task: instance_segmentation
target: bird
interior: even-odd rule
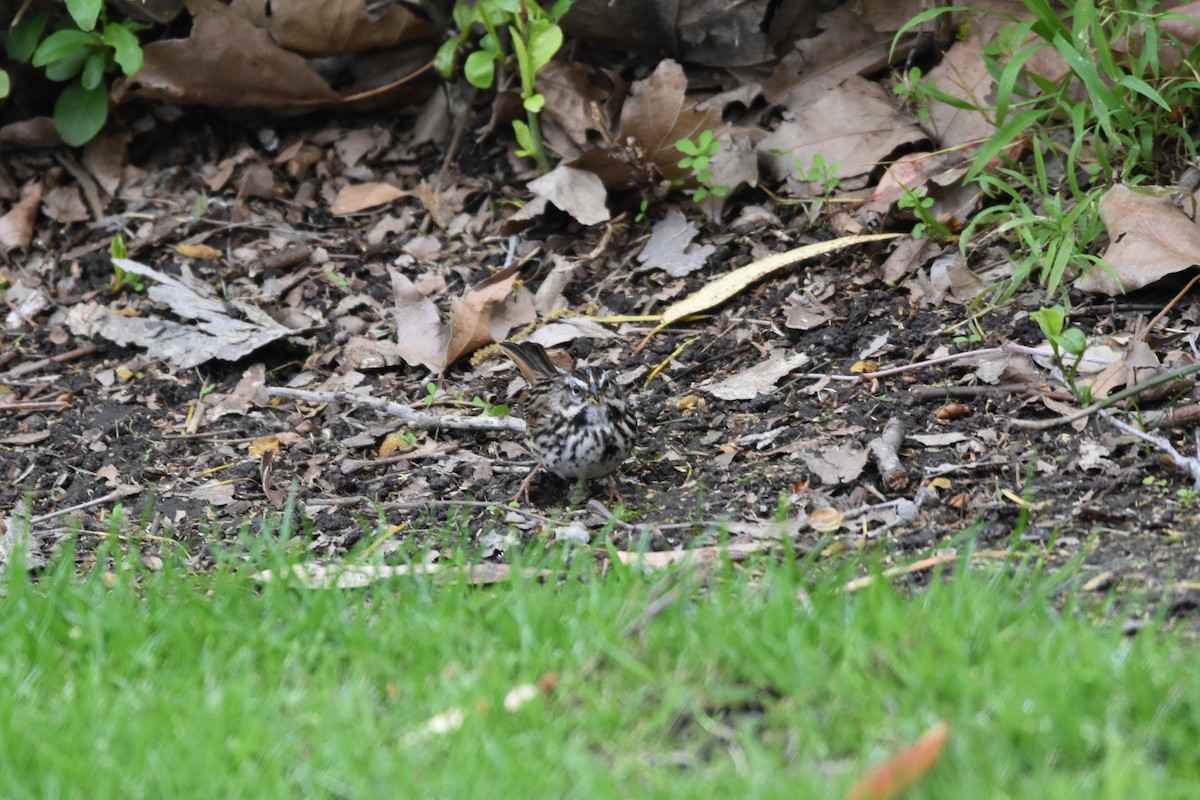
[[[560,478],[584,480],[608,477],[611,500],[620,500],[613,473],[631,453],[637,438],[638,424],[633,410],[607,371],[591,366],[565,371],[556,366],[542,345],[531,342],[502,342],[499,346],[521,371],[530,387],[521,397],[519,409],[526,423],[525,444],[538,462],[515,495],[528,497],[528,489],[539,466]]]

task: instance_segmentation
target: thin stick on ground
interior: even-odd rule
[[[413,428],[425,430],[453,430],[502,432],[523,435],[525,431],[525,423],[516,417],[455,416],[416,411],[404,405],[377,398],[354,394],[346,391],[320,392],[277,387],[267,387],[266,392],[269,397],[281,397],[315,403],[334,403],[371,408],[395,416]]]

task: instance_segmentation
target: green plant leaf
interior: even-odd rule
[[[110,24],[105,27],[103,34],[103,42],[113,49],[113,58],[126,76],[133,76],[140,70],[143,62],[143,53],[138,39],[130,29],[121,24]]]
[[[540,112],[545,103],[545,96],[539,93],[525,99],[523,103],[524,108],[528,111],[535,114]]]
[[[55,32],[49,35],[35,50],[32,57],[32,64],[36,67],[44,67],[52,63],[78,56],[81,51],[100,48],[103,44],[100,35],[96,33],[69,29]]]
[[[46,65],[45,74],[51,81],[68,81],[75,77],[82,69],[91,51],[87,49],[80,49],[63,58]]]
[[[1167,112],[1171,112],[1171,107],[1158,91],[1157,91],[1144,80],[1133,75],[1123,75],[1116,83],[1135,92],[1145,97],[1155,103]]]
[[[517,150],[517,155],[523,157],[532,157],[536,152],[536,146],[528,125],[519,119],[512,122],[514,133],[520,149]]]
[[[64,141],[71,146],[81,146],[92,138],[102,129],[107,117],[108,109],[108,91],[105,85],[92,90],[85,89],[77,80],[68,85],[59,97],[54,108],[54,120],[57,128]]]
[[[91,90],[101,86],[104,82],[104,73],[107,62],[106,53],[93,51],[87,58],[80,76],[80,82],[84,89]]]
[[[479,19],[477,11],[477,5],[469,5],[465,3],[456,3],[453,8],[452,13],[452,17],[455,24],[461,35],[465,36],[473,23]]]
[[[1049,306],[1030,313],[1029,318],[1039,325],[1044,335],[1050,340],[1057,340],[1061,334],[1066,316],[1065,311],[1061,306]]]
[[[449,80],[453,75],[456,65],[457,50],[461,42],[460,38],[456,37],[443,42],[436,52],[434,59],[434,66],[443,79]]]
[[[969,183],[986,167],[989,162],[999,154],[1020,135],[1050,113],[1050,109],[1038,108],[1025,111],[1010,118],[994,133],[991,140],[981,148],[974,158],[971,168],[963,179],[964,183]]]
[[[467,58],[464,65],[464,73],[469,83],[477,88],[483,89],[490,88],[493,84],[495,77],[495,55],[481,49],[470,54]]]
[[[28,62],[37,47],[50,15],[45,12],[26,16],[9,31],[5,46],[7,55],[14,60],[23,63]]]
[[[561,47],[563,42],[563,34],[561,29],[550,20],[535,20],[530,24],[528,48],[531,67],[535,74],[550,61]]]
[[[103,0],[66,0],[66,5],[69,13],[77,26],[84,31],[92,31],[95,27],[103,5]]]
[[[10,79],[8,73],[4,70],[0,69],[0,99],[4,99],[9,95],[11,87],[10,84]]]
[[[686,138],[680,138],[675,144],[675,148],[681,152],[690,156],[694,156],[698,155],[700,151],[693,142]]]
[[[1063,350],[1071,355],[1080,356],[1086,351],[1087,345],[1086,335],[1079,328],[1071,328],[1062,333],[1061,339],[1061,345]]]

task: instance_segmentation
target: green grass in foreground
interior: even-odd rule
[[[519,581],[490,587],[436,586],[427,578],[397,580],[365,590],[303,590],[278,583],[255,587],[248,567],[226,567],[198,577],[169,562],[161,572],[124,569],[78,577],[68,559],[33,584],[20,572],[5,579],[0,605],[0,792],[5,798],[334,797],[840,797],[864,769],[906,745],[939,718],[951,725],[942,762],[905,798],[1192,798],[1200,781],[1200,682],[1194,680],[1196,649],[1153,628],[1127,640],[1111,625],[1097,626],[1050,609],[1051,580],[984,563],[906,598],[882,581],[853,596],[838,591],[846,576],[822,575],[811,564],[770,562],[721,568],[704,582],[684,576],[680,598],[631,637],[621,631],[644,614],[665,577],[624,570],[596,579],[588,556],[560,582]],[[512,713],[503,708],[507,691],[549,673],[560,676],[555,689]],[[462,727],[442,735],[414,736],[430,718],[456,708],[465,711]],[[813,598],[811,615],[795,598],[801,589]]]

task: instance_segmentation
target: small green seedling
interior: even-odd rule
[[[695,143],[687,138],[679,139],[675,144],[676,149],[685,155],[678,163],[678,167],[691,171],[699,185],[692,195],[692,199],[698,204],[710,194],[718,197],[725,196],[729,191],[727,187],[714,183],[710,164],[711,158],[721,150],[723,143],[715,138],[712,130],[706,129],[699,134]],[[681,179],[675,179],[674,184],[681,185],[685,182]]]
[[[128,259],[128,251],[122,235],[118,233],[114,237],[109,247],[110,257],[115,260],[112,264],[114,275],[109,288],[110,293],[115,294],[119,293],[128,287],[137,292],[143,292],[145,288],[140,275],[125,270],[116,264],[115,259]]]

